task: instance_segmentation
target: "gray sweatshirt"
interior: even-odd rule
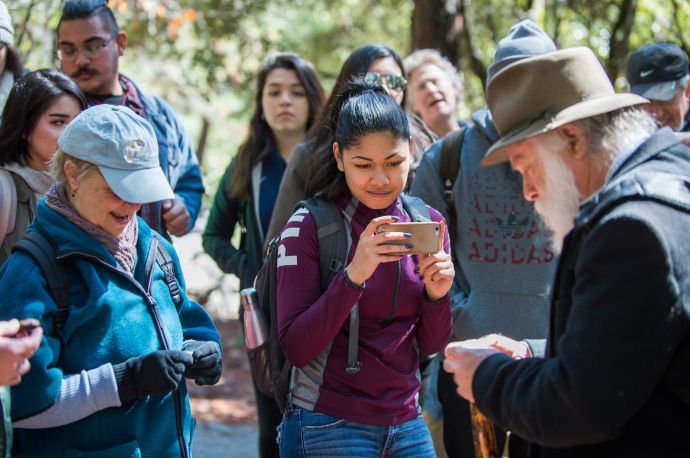
[[[506,163],[486,168],[480,167],[480,162],[488,148],[499,138],[487,109],[481,109],[472,116],[473,126],[467,128],[461,149],[460,171],[453,187],[457,218],[457,239],[451,241],[456,261],[456,278],[451,297],[454,319],[453,338],[459,340],[478,337],[491,333],[500,333],[515,339],[539,339],[546,336],[551,282],[557,256],[549,240],[549,235],[532,205],[523,198],[521,176]],[[441,140],[431,146],[420,163],[411,193],[422,198],[429,206],[438,209],[447,219],[448,211],[443,195],[443,185],[439,173],[441,150]],[[533,348],[534,353],[540,353],[540,348]]]

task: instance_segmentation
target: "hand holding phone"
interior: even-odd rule
[[[39,321],[34,319],[27,319],[20,321],[13,319],[8,321],[0,321],[0,385],[8,385],[12,386],[20,383],[22,376],[30,370],[30,366],[29,359],[38,348],[42,340],[43,333]]]
[[[380,226],[397,221],[397,216],[386,215],[372,219],[360,236],[353,258],[345,269],[345,273],[352,283],[359,286],[363,284],[374,272],[380,263],[398,261],[402,256],[409,254],[405,245],[409,244],[407,234],[401,232],[393,233],[385,233],[378,230]],[[398,242],[397,247],[389,244],[394,241]]]
[[[427,295],[430,300],[435,301],[444,297],[449,291],[455,274],[454,268],[450,254],[444,249],[444,243],[446,231],[446,225],[444,220],[440,222],[440,236],[435,251],[425,255],[418,255],[418,262],[417,267],[421,278],[424,283]]]

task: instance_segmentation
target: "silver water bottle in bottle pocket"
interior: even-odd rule
[[[255,288],[247,288],[240,291],[241,298],[241,302],[244,312],[243,320],[245,336],[245,342],[247,349],[253,349],[258,347],[264,343],[268,336],[268,322],[258,302],[258,296]]]

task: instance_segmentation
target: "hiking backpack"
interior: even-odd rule
[[[281,347],[278,335],[277,310],[277,263],[280,238],[280,234],[269,243],[264,263],[255,277],[254,286],[257,292],[259,307],[269,323],[268,337],[264,343],[256,348],[247,350],[251,370],[259,391],[274,398],[282,413],[287,405],[292,364],[286,359]],[[316,223],[319,251],[320,291],[324,292],[332,280],[346,265],[351,243],[349,231],[343,215],[336,204],[319,198],[314,198],[297,203],[295,210],[306,208]],[[348,364],[344,371],[350,374],[358,373],[361,365],[357,359],[358,343],[359,311],[356,303],[350,314],[350,332],[348,342]],[[421,199],[401,194],[403,207],[413,221],[430,221],[429,209]]]
[[[54,245],[37,229],[26,233],[24,237],[12,248],[13,252],[20,251],[31,257],[41,270],[45,278],[49,290],[56,304],[56,310],[53,320],[53,330],[55,337],[59,338],[62,345],[66,343],[61,332],[69,316],[69,286],[61,262],[57,257],[57,251]],[[178,283],[175,276],[173,260],[165,247],[157,241],[155,234],[151,246],[156,250],[155,261],[162,269],[173,301],[177,304],[182,300]]]

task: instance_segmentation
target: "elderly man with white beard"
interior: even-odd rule
[[[501,140],[490,148],[481,164],[488,166],[507,161],[523,176],[524,197],[533,203],[563,246],[554,283],[546,355],[531,355],[526,344],[495,335],[447,345],[444,368],[453,374],[460,395],[472,402],[494,422],[531,442],[530,457],[667,457],[690,456],[690,358],[690,243],[690,149],[679,143],[669,128],[656,131],[654,120],[637,106],[647,101],[633,94],[616,94],[594,53],[585,48],[573,48],[530,58],[508,66],[493,78],[487,88],[488,104]]]

